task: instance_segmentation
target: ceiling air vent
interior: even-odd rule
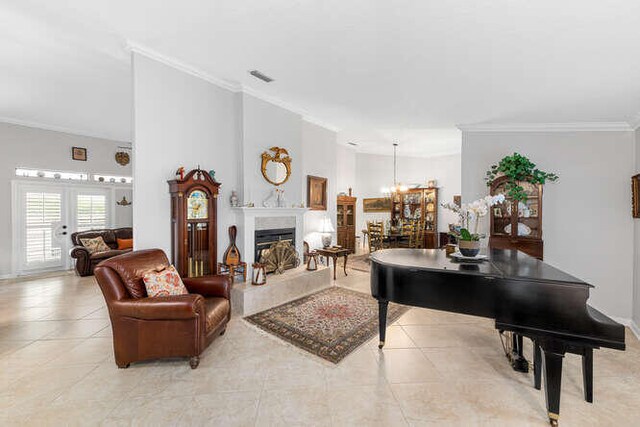
[[[249,71],[249,74],[267,83],[274,81],[274,79],[268,76],[257,70],[253,70]]]

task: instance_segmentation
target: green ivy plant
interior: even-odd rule
[[[536,168],[534,164],[528,158],[517,153],[512,154],[514,155],[504,157],[498,164],[494,164],[486,173],[486,178],[487,186],[491,186],[496,178],[504,175],[508,178],[505,186],[506,196],[517,202],[523,202],[527,200],[527,195],[524,188],[518,182],[527,182],[535,185],[540,184],[544,184],[548,181],[553,182],[558,179],[558,175],[542,171]]]

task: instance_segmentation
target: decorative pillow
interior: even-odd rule
[[[134,248],[133,247],[133,239],[123,239],[117,238],[117,246],[119,250],[130,249]]]
[[[101,236],[93,238],[81,238],[79,239],[83,246],[88,250],[91,255],[98,252],[104,252],[112,249],[106,244]]]
[[[147,293],[149,297],[153,297],[188,294],[188,292],[174,266],[171,265],[166,268],[158,272],[154,271],[145,274],[143,278]]]

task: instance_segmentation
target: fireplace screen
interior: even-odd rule
[[[283,274],[287,269],[296,268],[299,264],[299,258],[294,246],[288,241],[283,240],[272,244],[269,248],[261,251],[260,263],[264,265],[266,273],[270,273]]]

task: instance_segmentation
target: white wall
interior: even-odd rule
[[[321,247],[321,236],[318,232],[324,217],[329,217],[335,230],[336,224],[337,168],[336,133],[332,131],[306,121],[302,121],[302,169],[306,199],[306,176],[311,175],[327,178],[327,211],[310,211],[305,214],[304,221],[304,238],[309,244],[312,249]],[[332,234],[332,244],[336,244],[336,233]]]
[[[629,210],[630,190],[629,179],[633,170],[633,132],[463,132],[462,161],[462,193],[464,202],[489,194],[484,179],[487,169],[506,155],[517,152],[530,158],[540,169],[559,174],[560,180],[545,185],[543,204],[543,232],[545,261],[596,286],[591,293],[590,304],[611,316],[630,320],[632,309],[633,250],[633,226]]]
[[[170,200],[167,180],[172,179],[177,168],[183,165],[187,171],[199,165],[206,170],[215,169],[217,181],[222,183],[218,204],[218,258],[222,255],[228,244],[228,226],[235,224],[235,215],[230,207],[229,197],[232,189],[239,188],[240,178],[237,170],[241,166],[239,117],[238,112],[239,95],[138,54],[133,54],[135,134],[134,149],[134,205],[133,216],[135,249],[141,249],[155,247],[164,249],[168,256],[171,252],[170,223]]]
[[[337,192],[344,192],[348,194],[348,189],[351,188],[354,196],[358,197],[356,173],[356,151],[353,149],[341,144],[336,144],[336,162],[337,174],[336,178],[337,182]]]
[[[303,193],[303,187],[306,188],[306,177],[303,177],[302,146],[302,119],[300,115],[289,111],[247,94],[242,94],[242,130],[243,191],[240,197],[246,201],[253,201],[257,206],[261,206],[263,201],[275,187],[265,180],[261,172],[261,154],[274,146],[287,149],[292,160],[292,172],[289,181],[278,187],[283,190],[288,204],[306,203],[306,193]]]
[[[398,169],[398,182],[407,183],[417,183],[425,185],[429,179],[437,179],[439,203],[452,201],[454,195],[459,195],[461,191],[461,159],[460,154],[425,158],[398,157],[397,161]],[[366,221],[385,220],[390,218],[390,213],[364,213],[362,209],[362,198],[369,198],[382,197],[380,190],[393,184],[393,156],[387,156],[358,153],[356,157],[356,184],[358,200],[357,216],[358,232],[366,227]],[[438,231],[448,231],[448,224],[457,220],[454,214],[438,206]]]
[[[633,318],[636,335],[637,333],[640,339],[640,219],[637,218],[633,220],[634,222],[634,251],[635,255],[634,266],[634,281]],[[635,132],[635,168],[634,175],[640,173],[640,127]]]
[[[11,195],[11,180],[15,178],[15,167],[21,167],[108,174],[130,176],[132,172],[131,164],[123,167],[116,163],[114,157],[119,145],[125,145],[126,143],[34,128],[4,123],[0,123],[0,199],[5,201],[0,207],[0,268],[0,277],[11,275],[12,246]],[[131,207],[122,207],[116,206],[113,226],[131,226]],[[87,147],[88,161],[74,161],[71,157],[71,150],[72,146]],[[124,194],[131,201],[131,191],[118,189],[115,195],[119,201]]]

